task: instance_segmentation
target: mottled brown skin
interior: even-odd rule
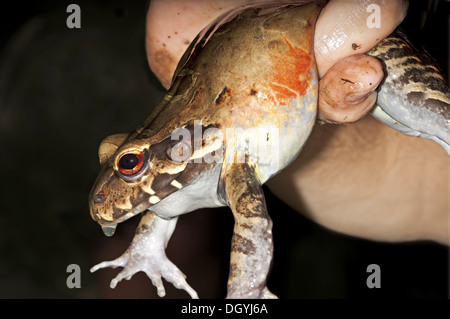
[[[428,55],[426,51],[416,49],[401,30],[399,30],[385,39],[367,54],[376,56],[382,63],[387,75],[380,90],[377,103],[388,116],[414,131],[419,132],[421,137],[434,139],[450,154],[450,91],[448,87],[448,83],[441,73],[433,58]],[[395,128],[394,125],[386,123],[390,126]]]
[[[230,269],[228,284],[228,298],[271,298],[276,297],[266,288],[266,279],[270,269],[273,251],[272,234],[272,222],[268,214],[263,191],[260,183],[255,176],[254,170],[248,164],[233,164],[226,167],[223,174],[224,189],[228,200],[228,204],[232,210],[235,222],[231,248]],[[249,282],[255,283],[256,287],[247,285]],[[258,271],[253,270],[258,267]]]

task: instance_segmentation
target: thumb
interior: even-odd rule
[[[319,86],[319,114],[318,118],[326,122],[337,123],[349,123],[357,121],[370,111],[376,100],[377,94],[375,90],[383,78],[383,71],[381,63],[375,58],[362,54],[356,54],[340,60],[332,66],[320,81]]]

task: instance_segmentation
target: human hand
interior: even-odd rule
[[[364,54],[395,29],[405,17],[409,1],[403,0],[384,1],[380,0],[369,1],[351,0],[331,0],[322,11],[316,24],[314,50],[320,78],[319,89],[319,120],[332,123],[350,123],[362,118],[372,107],[376,100],[376,88],[383,78],[382,64],[376,59]],[[169,88],[172,77],[178,63],[189,44],[202,29],[224,12],[235,7],[254,3],[254,0],[152,0],[147,14],[146,31],[146,46],[149,65],[164,87]],[[369,14],[366,7],[370,4],[378,5],[380,9],[380,28],[368,28],[367,21]],[[292,2],[284,0],[263,0],[263,2]]]

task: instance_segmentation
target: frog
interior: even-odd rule
[[[170,88],[162,101],[136,130],[130,133],[111,135],[101,142],[98,154],[102,167],[89,196],[90,216],[100,225],[107,236],[113,235],[118,224],[141,213],[142,217],[130,247],[117,259],[101,263],[91,268],[92,272],[108,267],[123,267],[122,271],[109,284],[113,289],[121,280],[130,278],[139,271],[145,272],[161,297],[166,296],[162,278],[188,293],[191,298],[198,298],[196,291],[187,283],[185,274],[166,257],[165,250],[174,231],[179,216],[202,208],[229,207],[235,219],[231,244],[230,268],[227,286],[227,298],[277,298],[267,287],[267,280],[272,264],[274,247],[272,232],[272,221],[267,210],[262,185],[289,165],[300,153],[316,122],[318,91],[318,76],[313,51],[314,25],[325,2],[305,4],[262,4],[231,10],[202,31],[187,49],[176,70]],[[424,137],[434,136],[433,132],[423,132],[414,126],[417,121],[406,121],[409,117],[388,112],[381,101],[374,109],[380,120],[393,127],[404,132]],[[372,51],[372,56],[393,57],[385,52],[376,53],[382,46]],[[438,104],[443,110],[444,117],[448,115],[448,104]],[[438,138],[444,145],[448,144],[443,135]],[[397,68],[387,76],[396,76]]]

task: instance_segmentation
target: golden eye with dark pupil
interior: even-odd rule
[[[125,175],[131,175],[136,173],[142,168],[144,161],[144,154],[141,152],[137,153],[129,153],[125,154],[119,159],[118,166],[120,172]]]

